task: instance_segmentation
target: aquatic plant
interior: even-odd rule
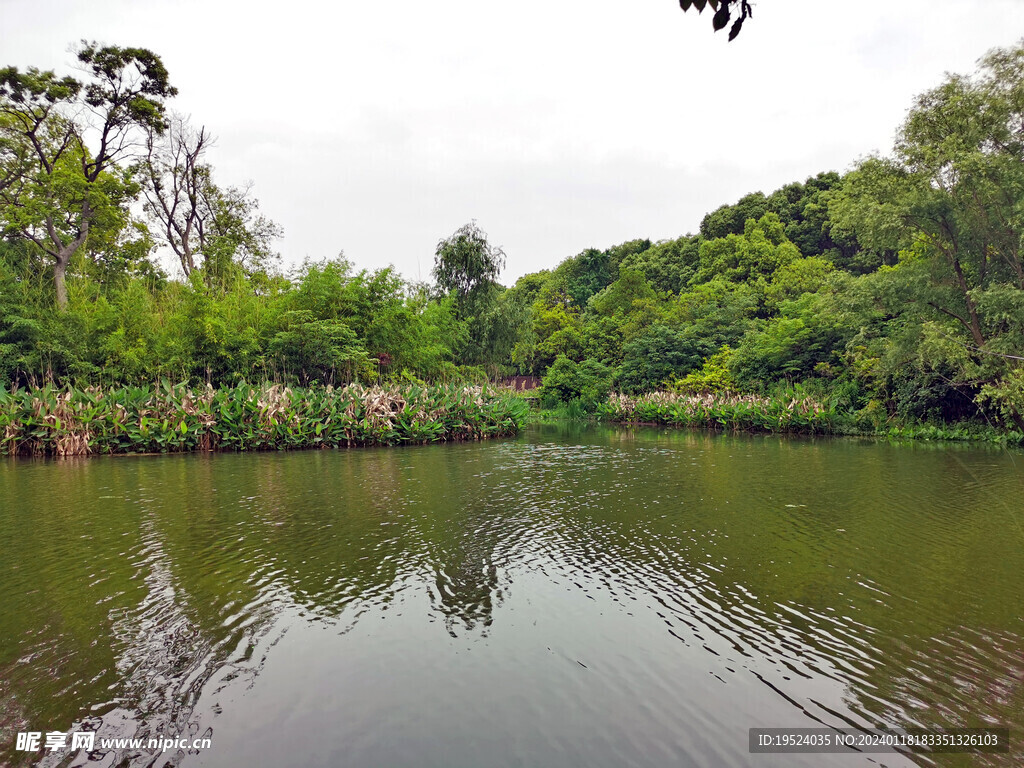
[[[721,393],[692,395],[661,391],[635,396],[614,393],[598,409],[597,416],[602,419],[615,422],[652,423],[670,426],[706,427],[722,429],[780,432],[823,433],[831,431],[835,412],[805,394],[784,398],[770,398],[746,394]]]
[[[279,385],[192,388],[166,382],[151,387],[60,389],[49,386],[9,391],[0,389],[0,454],[72,456],[94,454],[267,450],[477,440],[515,434],[524,424],[529,406],[514,395],[481,387],[450,386],[334,387],[293,388]]]

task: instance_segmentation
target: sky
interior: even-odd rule
[[[219,185],[251,185],[262,212],[284,228],[278,247],[286,267],[343,254],[359,268],[394,266],[409,279],[429,279],[437,242],[473,219],[508,256],[502,283],[556,264],[588,247],[604,248],[633,238],[670,239],[696,231],[704,214],[755,190],[766,192],[829,169],[844,172],[869,153],[887,152],[914,96],[940,83],[947,72],[970,72],[987,49],[1015,44],[1024,32],[1024,0],[762,0],[735,42],[712,32],[710,13],[682,12],[676,0],[521,0],[515,4],[459,0],[224,2],[217,0],[0,0],[0,64],[73,71],[72,46],[81,39],[149,48],[161,56],[179,93],[168,105],[218,137],[209,154]]]

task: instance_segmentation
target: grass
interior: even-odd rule
[[[481,387],[365,386],[291,388],[279,385],[251,385],[243,383],[233,387],[195,389],[165,382],[151,387],[60,389],[49,386],[24,390],[0,390],[0,454],[40,456],[73,456],[103,454],[266,450],[407,444],[475,440],[516,434],[524,425],[529,407],[519,397]]]

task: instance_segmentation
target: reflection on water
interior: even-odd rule
[[[93,754],[39,753],[43,765],[552,766],[1015,765],[1024,754],[996,755],[748,755],[747,728],[788,726],[999,726],[1024,731],[1024,456],[995,449],[556,426],[537,426],[516,441],[422,448],[243,455],[153,457],[0,463],[0,763],[29,764],[13,747],[17,731],[96,729],[99,737],[210,735],[212,749],[190,753],[122,749]]]

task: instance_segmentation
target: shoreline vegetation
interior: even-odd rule
[[[980,425],[866,423],[797,389],[772,397],[726,392],[686,393],[659,391],[636,395],[613,393],[597,406],[576,400],[551,408],[543,408],[543,391],[520,392],[497,385],[314,386],[303,388],[271,383],[197,388],[165,382],[147,387],[59,388],[52,385],[0,391],[0,455],[34,457],[268,451],[407,445],[473,441],[517,435],[529,421],[593,421],[626,426],[645,426],[737,432],[951,441],[982,441],[1007,445],[1024,445],[1024,433]]]
[[[601,249],[591,247],[502,286],[506,255],[474,221],[438,242],[429,281],[405,279],[393,266],[360,270],[343,255],[284,267],[275,248],[282,230],[262,215],[252,191],[222,185],[206,153],[213,137],[170,109],[175,90],[158,56],[147,49],[81,44],[78,75],[9,67],[0,69],[0,452],[30,455],[264,449],[471,439],[516,432],[532,406],[572,418],[750,431],[1024,443],[1024,130],[1024,47],[1024,42],[986,54],[973,75],[952,75],[914,100],[890,154],[866,157],[843,175],[829,170],[765,193],[758,190],[706,213],[697,231],[662,241],[639,238]],[[499,394],[493,381],[541,384],[532,395]]]
[[[580,401],[574,401],[554,407],[539,406],[532,411],[530,420],[535,422],[568,421],[594,421],[625,426],[644,426],[770,434],[813,435],[833,437],[861,437],[897,440],[984,442],[1006,446],[1024,446],[1024,432],[1004,429],[990,424],[969,423],[949,424],[922,422],[910,423],[865,421],[860,414],[846,412],[801,392],[788,392],[783,396],[754,396],[730,392],[690,394],[658,391],[635,396],[612,393],[607,401],[594,407]]]
[[[596,409],[596,418],[616,423],[644,423],[678,427],[696,427],[750,431],[817,434],[831,433],[835,412],[808,396],[795,396],[788,400],[730,393],[691,395],[668,392],[654,392],[637,396],[614,394]]]
[[[166,383],[147,387],[60,389],[50,386],[9,391],[0,388],[0,454],[28,456],[76,456],[114,454],[256,451],[471,441],[516,434],[525,422],[528,404],[509,392],[477,386],[361,386],[293,388],[277,384],[195,388]]]

